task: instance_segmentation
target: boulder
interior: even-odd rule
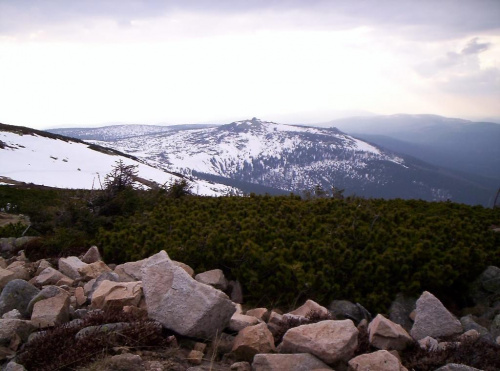
[[[56,285],[60,280],[66,279],[72,281],[72,279],[66,276],[62,273],[55,269],[51,267],[47,267],[37,276],[30,282],[38,286],[52,285]]]
[[[13,280],[16,279],[14,272],[10,271],[11,270],[4,269],[0,267],[0,290],[4,288],[7,284],[8,283]]]
[[[132,306],[137,306],[141,300],[142,292],[142,282],[116,282],[107,280],[103,280],[92,296],[91,304],[93,308],[103,309],[110,307],[122,307],[127,305]]]
[[[482,370],[462,364],[451,363],[434,370],[437,371],[482,371]]]
[[[33,311],[31,318],[31,322],[36,326],[40,328],[53,326],[68,322],[69,320],[69,310],[70,300],[68,294],[61,290],[61,292],[56,296],[41,300],[34,304]]]
[[[469,294],[473,300],[476,304],[480,304],[489,305],[500,299],[500,268],[493,266],[489,266],[482,273],[471,285],[469,292]]]
[[[39,275],[43,270],[49,267],[53,267],[52,266],[49,261],[45,260],[46,259],[41,259],[35,263],[36,269],[36,271],[35,276]]]
[[[349,371],[408,371],[401,363],[398,358],[389,352],[385,350],[380,350],[375,352],[360,355],[352,359],[348,363],[349,367]]]
[[[304,325],[289,329],[285,334],[279,349],[280,353],[309,353],[314,355],[327,364],[333,364],[342,361],[346,361],[350,359],[357,347],[358,341],[358,331],[351,320],[327,320],[316,323]]]
[[[380,314],[379,313],[368,326],[369,340],[370,344],[376,348],[386,350],[404,350],[413,340],[403,327],[387,319]]]
[[[481,336],[488,336],[489,334],[488,329],[478,324],[474,319],[472,315],[468,315],[460,318],[460,323],[462,324],[464,331],[474,330],[478,332]]]
[[[173,263],[183,269],[192,277],[194,277],[194,270],[188,265],[184,263],[172,260]]]
[[[14,243],[16,239],[15,237],[9,237],[5,238],[0,238],[0,246],[1,252],[6,253],[8,252],[9,253],[13,251],[14,249]]]
[[[249,362],[246,362],[242,361],[240,362],[236,362],[231,365],[230,370],[233,371],[252,371],[252,367]]]
[[[112,371],[140,371],[145,370],[144,362],[139,355],[135,355],[128,353],[123,354],[115,355],[110,358],[107,370]]]
[[[13,361],[10,361],[5,367],[3,370],[4,371],[26,371],[26,369],[22,365],[17,363]]]
[[[230,319],[229,328],[232,331],[238,332],[244,328],[250,326],[256,325],[260,322],[256,317],[235,313],[234,313]]]
[[[264,322],[256,325],[247,327],[241,330],[236,337],[233,345],[232,352],[236,357],[239,360],[251,362],[254,356],[259,353],[267,353],[275,351],[274,339]]]
[[[237,281],[229,281],[228,287],[228,291],[230,298],[234,303],[239,303],[239,304],[243,303],[243,290],[241,285],[239,281],[235,280]]]
[[[17,336],[24,342],[28,340],[29,335],[37,328],[29,321],[17,319],[0,319],[0,346],[9,346],[13,338]]]
[[[362,319],[366,319],[369,323],[372,318],[370,313],[361,305],[359,303],[355,304],[345,300],[333,300],[328,307],[328,310],[333,314],[335,319],[340,319],[338,320],[347,319],[351,319],[357,325]]]
[[[98,277],[103,273],[109,272],[113,271],[102,261],[96,261],[96,262],[88,264],[85,265],[79,268],[78,267],[78,272],[83,279],[87,281],[92,279],[96,279]]]
[[[318,314],[326,319],[330,314],[328,310],[324,307],[320,305],[312,300],[307,300],[303,305],[291,312],[288,313],[290,314],[305,317],[309,314],[317,313]]]
[[[49,286],[47,286],[43,288],[40,292],[31,299],[29,303],[27,309],[28,314],[29,312],[29,316],[31,316],[34,306],[37,302],[50,298],[54,297],[60,294],[67,294],[67,292],[61,288],[53,285]]]
[[[172,262],[164,250],[149,258],[147,262],[142,268],[143,286],[149,317],[160,322],[165,327],[185,336],[204,338],[212,338],[229,324],[231,316],[235,311],[234,305],[224,293],[210,286],[197,282],[185,271]]]
[[[106,272],[102,274],[96,279],[93,279],[88,282],[84,285],[84,293],[88,298],[90,300],[92,299],[92,295],[102,282],[106,280],[116,282],[120,282],[120,278],[119,278],[118,274],[117,274],[113,272]],[[135,281],[131,281],[129,282],[133,282]]]
[[[418,340],[418,345],[419,343],[420,348],[429,351],[435,351],[438,349],[439,343],[437,340],[429,336],[426,336],[425,338]]]
[[[398,294],[395,299],[391,304],[389,311],[389,318],[391,321],[400,325],[408,332],[410,331],[413,324],[413,320],[411,320],[410,315],[416,308],[416,299],[411,297],[406,297],[402,294]]]
[[[142,281],[142,274],[141,270],[142,266],[146,263],[147,259],[137,261],[133,262],[129,262],[115,266],[114,272],[119,276],[119,281],[124,282],[138,281]]]
[[[28,305],[32,298],[38,294],[41,291],[31,284],[23,280],[17,279],[11,281],[5,286],[0,295],[0,316],[14,309],[18,309],[24,318],[28,318],[29,314],[27,310]]]
[[[102,260],[101,256],[97,247],[98,246],[91,246],[87,251],[81,259],[84,263],[89,264]]]
[[[213,270],[207,271],[196,275],[195,278],[196,281],[212,286],[215,288],[223,291],[227,289],[228,285],[228,282],[223,273],[221,269],[215,269]]]
[[[196,365],[200,365],[202,363],[203,357],[204,356],[203,352],[196,350],[191,350],[188,355],[187,357],[187,361],[192,364]]]
[[[497,315],[496,315],[492,322],[490,326],[490,334],[495,338],[499,336],[500,336],[500,314],[499,314]]]
[[[22,319],[22,315],[21,314],[17,309],[14,309],[2,315],[1,319]]]
[[[322,369],[320,370],[332,370],[329,366],[314,356],[308,353],[299,353],[297,354],[256,354],[253,361],[252,366],[254,371],[281,371],[285,370],[290,371],[306,371]]]
[[[75,290],[74,297],[75,295],[75,301],[77,306],[80,307],[86,303],[87,301],[87,296],[85,296],[83,287],[77,287]]]
[[[20,279],[28,281],[30,279],[30,275],[28,270],[26,267],[26,263],[23,261],[14,261],[5,269],[14,273],[14,278],[16,279]]]
[[[82,262],[79,258],[74,256],[71,256],[66,258],[60,258],[58,264],[58,268],[60,272],[74,280],[80,278],[80,274],[78,269],[83,267],[87,265],[86,263]]]
[[[269,318],[270,313],[268,309],[266,308],[255,308],[253,309],[247,310],[245,314],[248,316],[252,316],[262,321],[267,322],[267,321]]]
[[[416,315],[414,324],[411,330],[411,335],[416,341],[428,336],[436,338],[449,336],[459,334],[463,332],[462,326],[459,320],[449,312],[437,298],[426,290],[417,301],[416,306]]]

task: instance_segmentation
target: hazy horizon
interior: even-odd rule
[[[0,123],[44,129],[68,127],[92,127],[116,124],[152,124],[169,125],[205,123],[223,123],[256,117],[275,122],[313,124],[361,114],[432,114],[478,121],[500,122],[500,2],[494,0],[386,1],[263,1],[213,1],[208,4],[200,0],[182,2],[131,0],[89,1],[83,2],[18,0],[0,2]]]

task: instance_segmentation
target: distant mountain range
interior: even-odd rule
[[[452,170],[424,161],[401,150],[397,151],[372,140],[363,141],[364,134],[356,134],[357,139],[334,128],[326,128],[295,126],[262,121],[255,118],[213,127],[151,127],[140,125],[116,126],[101,128],[49,130],[52,132],[90,140],[95,144],[107,146],[136,157],[157,168],[191,177],[191,176],[240,188],[245,192],[298,193],[319,186],[326,190],[345,189],[345,194],[355,194],[368,197],[401,198],[417,198],[429,200],[450,200],[472,204],[490,204],[494,195],[496,184],[493,179],[474,176],[467,172]],[[418,123],[405,125],[403,132],[423,130],[430,137],[434,124],[427,125],[428,129],[418,128]],[[356,123],[355,119],[347,120],[337,120],[333,123],[345,129],[342,125]],[[445,118],[436,131],[447,124]],[[363,120],[378,119],[372,116]],[[442,132],[434,131],[434,137]]]

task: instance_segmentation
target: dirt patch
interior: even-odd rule
[[[15,224],[19,222],[20,222],[27,226],[30,224],[29,221],[28,217],[27,217],[23,215],[9,214],[2,212],[0,212],[0,227],[2,227],[9,224]]]

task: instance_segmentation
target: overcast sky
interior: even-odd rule
[[[348,0],[344,1],[294,0],[190,0],[174,1],[116,0],[0,0],[0,123],[39,128],[91,126],[113,123],[173,124],[230,121],[254,117],[288,123],[307,123],[327,121],[339,116],[369,112],[379,114],[412,113],[428,113],[472,119],[500,118],[500,0]]]

